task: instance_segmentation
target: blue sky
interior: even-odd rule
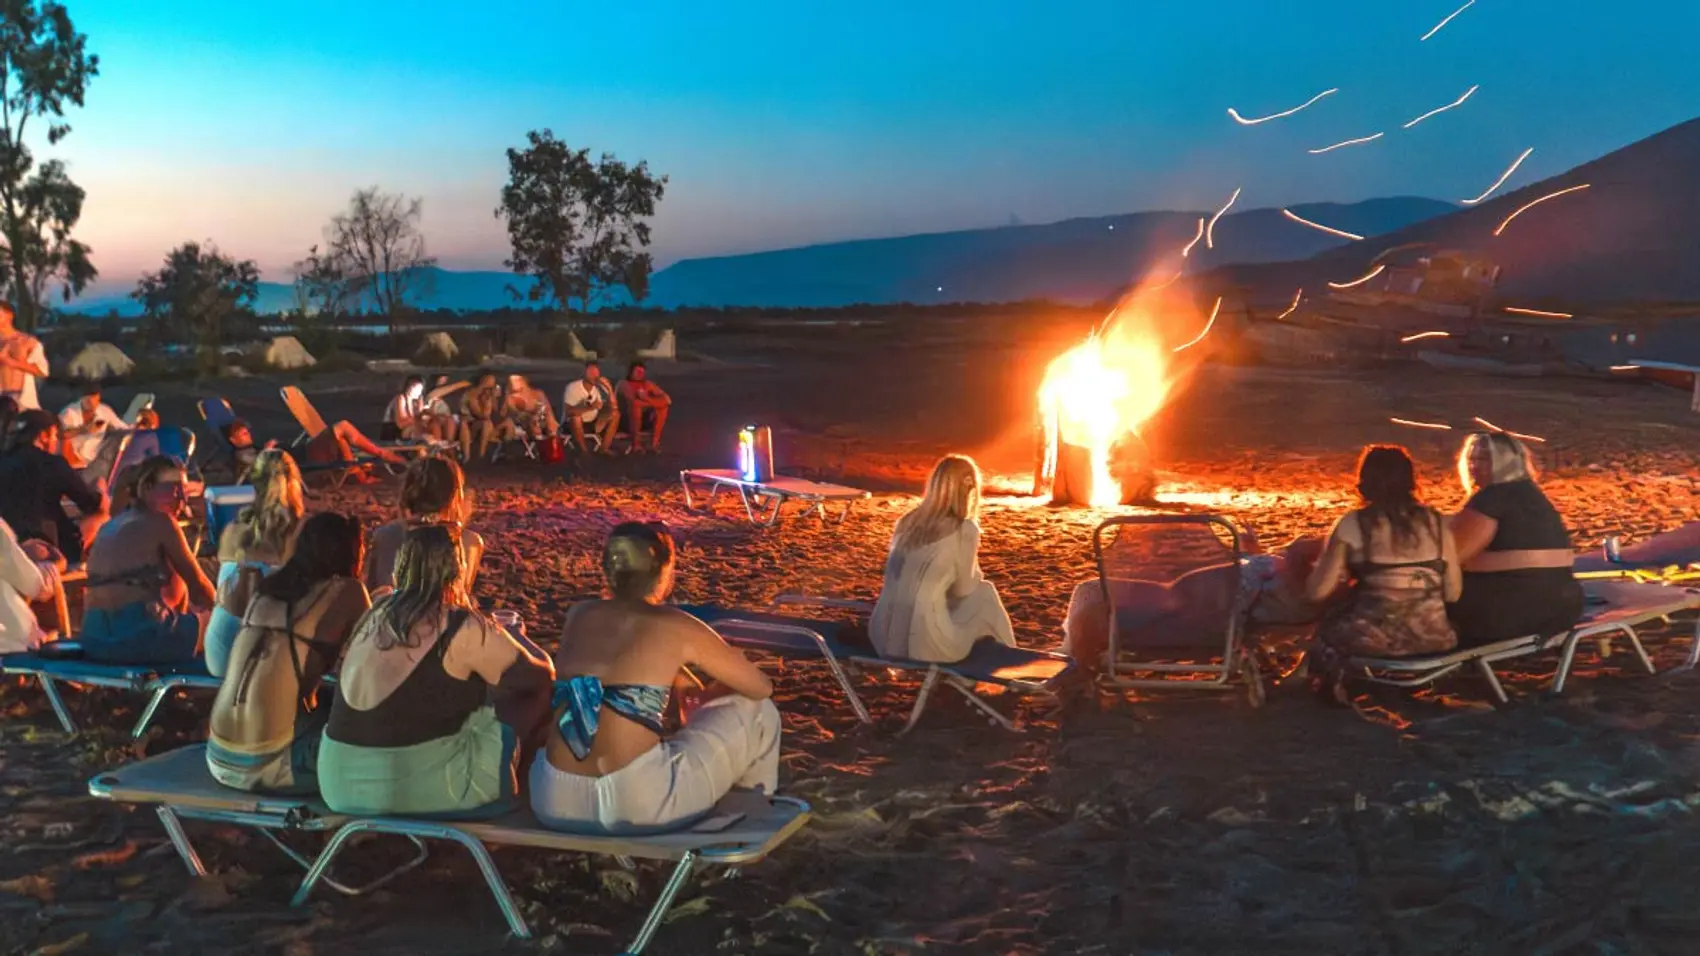
[[[1213,208],[1242,185],[1241,208],[1410,193],[1454,200],[1477,195],[1527,146],[1535,150],[1508,187],[1553,174],[1700,114],[1700,0],[1479,0],[1428,41],[1417,39],[1464,0],[1130,0],[1059,3],[934,0],[583,3],[578,0],[460,4],[359,0],[237,4],[171,0],[69,0],[70,12],[103,64],[68,140],[43,152],[64,157],[89,194],[82,230],[109,289],[156,265],[173,243],[210,238],[280,280],[355,188],[371,184],[424,197],[429,246],[451,268],[500,268],[506,237],[491,213],[506,171],[503,150],[545,126],[570,143],[645,160],[673,178],[655,225],[659,261],[817,242],[1161,208]],[[1288,108],[1331,86],[1341,91],[1289,119],[1243,128],[1225,115],[1231,105],[1249,117]],[[1400,124],[1475,85],[1481,88],[1464,106],[1405,131]],[[1314,157],[1305,150],[1380,130],[1382,141]]]

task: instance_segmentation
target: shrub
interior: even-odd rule
[[[594,335],[595,343],[592,347],[604,363],[624,364],[634,359],[638,350],[650,347],[655,341],[658,334],[658,328],[648,323],[632,323],[598,328]]]

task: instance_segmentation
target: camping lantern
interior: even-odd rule
[[[767,426],[746,425],[738,434],[738,472],[744,481],[760,482],[771,480],[774,474],[771,429]]]

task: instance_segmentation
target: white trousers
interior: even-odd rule
[[[545,750],[539,750],[529,772],[530,802],[539,822],[552,829],[585,833],[630,834],[678,829],[703,816],[733,787],[776,792],[782,719],[771,700],[756,701],[730,694],[709,702],[694,712],[686,726],[620,770],[597,778],[565,772],[548,763]],[[605,720],[625,719],[610,715]]]

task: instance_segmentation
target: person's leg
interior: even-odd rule
[[[670,404],[663,403],[652,406],[653,422],[651,441],[650,446],[652,451],[660,451],[661,442],[664,428],[670,411]]]
[[[615,436],[618,432],[621,419],[617,404],[610,404],[603,415],[597,419],[595,427],[600,437],[600,449],[603,454],[612,454],[612,448]]]
[[[548,437],[556,437],[560,431],[560,426],[553,412],[552,405],[544,404],[540,423],[544,429],[544,434]]]
[[[577,450],[581,454],[588,451],[587,438],[583,420],[580,415],[575,413],[569,415],[567,422]]]
[[[381,447],[369,439],[347,420],[340,420],[330,429],[338,438],[348,446],[359,450],[368,455],[393,464],[403,464],[401,456]]]
[[[731,694],[699,706],[682,730],[662,742],[673,770],[673,786],[662,808],[660,822],[689,819],[708,810],[733,787],[758,788],[770,794],[777,790],[782,720],[772,700],[757,701]]]

